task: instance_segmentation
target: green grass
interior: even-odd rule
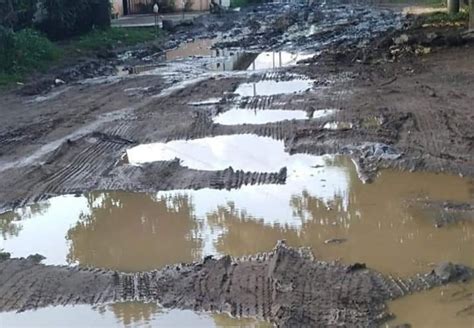
[[[75,57],[86,54],[92,55],[97,52],[107,49],[113,49],[121,47],[125,47],[152,41],[157,39],[154,28],[136,28],[132,29],[112,27],[104,30],[95,30],[85,35],[57,44],[50,41],[43,35],[35,30],[25,29],[15,33],[5,30],[0,30],[0,65],[0,87],[4,88],[12,86],[34,72],[41,72],[49,68],[54,65],[60,64],[62,59],[69,61]],[[158,35],[160,41],[164,34],[160,29]]]
[[[258,4],[265,2],[262,0],[231,0],[230,5],[231,8],[245,7],[246,6]]]
[[[427,14],[422,15],[423,19],[424,17],[424,22],[428,24],[443,23],[452,23],[467,22],[469,18],[469,14],[467,11],[463,10],[458,13],[452,15],[445,12],[438,12]]]
[[[425,6],[440,7],[445,7],[446,5],[446,0],[385,0],[386,2],[391,3],[398,4],[417,5]]]
[[[249,0],[231,0],[230,4],[231,8],[234,8],[243,7],[249,4]]]
[[[61,49],[50,41],[42,34],[32,29],[25,29],[15,33],[6,29],[2,29],[0,35],[2,43],[0,46],[0,85],[3,86],[12,84],[21,80],[26,75],[34,71],[40,71],[45,69],[54,62],[60,59],[62,55]]]
[[[19,74],[11,73],[0,73],[0,88],[8,87],[9,86],[13,85],[18,82],[19,82],[23,79],[23,75]]]
[[[123,46],[130,46],[154,40],[156,39],[155,28],[124,28],[112,27],[104,30],[95,30],[79,38],[70,40],[65,48],[72,48],[84,51],[98,51],[104,49],[111,49]],[[162,31],[158,29],[158,37],[162,37]]]

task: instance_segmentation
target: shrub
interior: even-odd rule
[[[15,57],[14,49],[15,43],[15,37],[13,31],[4,27],[0,25],[0,72],[5,71],[11,67],[11,63],[14,61]]]
[[[22,74],[31,70],[44,67],[47,62],[57,59],[60,55],[59,49],[46,38],[38,32],[31,29],[26,29],[16,32],[0,26],[0,73],[13,74]]]

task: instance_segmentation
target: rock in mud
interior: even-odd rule
[[[309,250],[289,248],[284,242],[279,242],[273,251],[241,258],[223,257],[219,259],[208,257],[198,263],[174,265],[148,272],[126,273],[90,268],[42,265],[32,259],[6,259],[0,262],[0,311],[21,311],[54,305],[83,304],[97,304],[132,300],[147,302],[158,302],[167,308],[176,308],[200,311],[225,312],[237,317],[253,317],[271,322],[280,327],[353,326],[375,326],[388,319],[385,302],[402,296],[448,283],[472,278],[473,269],[454,264],[442,264],[430,273],[405,279],[383,275],[358,263],[348,266],[335,262],[329,263],[315,260]]]

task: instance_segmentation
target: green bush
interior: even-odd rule
[[[26,29],[16,32],[0,26],[0,73],[7,74],[23,74],[34,69],[41,69],[49,62],[54,60],[60,57],[60,50],[45,37],[38,32],[31,29]]]

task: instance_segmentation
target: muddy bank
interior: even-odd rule
[[[0,311],[22,311],[53,305],[84,304],[98,304],[131,300],[158,302],[165,307],[229,313],[238,317],[255,317],[269,321],[279,326],[290,327],[294,326],[351,325],[374,326],[387,320],[389,316],[386,312],[385,301],[452,282],[468,281],[473,275],[473,270],[465,266],[446,263],[438,265],[432,272],[405,279],[382,275],[360,263],[345,265],[335,262],[328,263],[315,260],[308,249],[293,249],[280,242],[272,252],[237,259],[227,256],[217,260],[209,257],[198,263],[177,265],[154,271],[131,274],[96,269],[47,266],[37,263],[41,256],[33,256],[26,259],[3,259],[0,263],[0,276],[2,296],[0,303]]]

